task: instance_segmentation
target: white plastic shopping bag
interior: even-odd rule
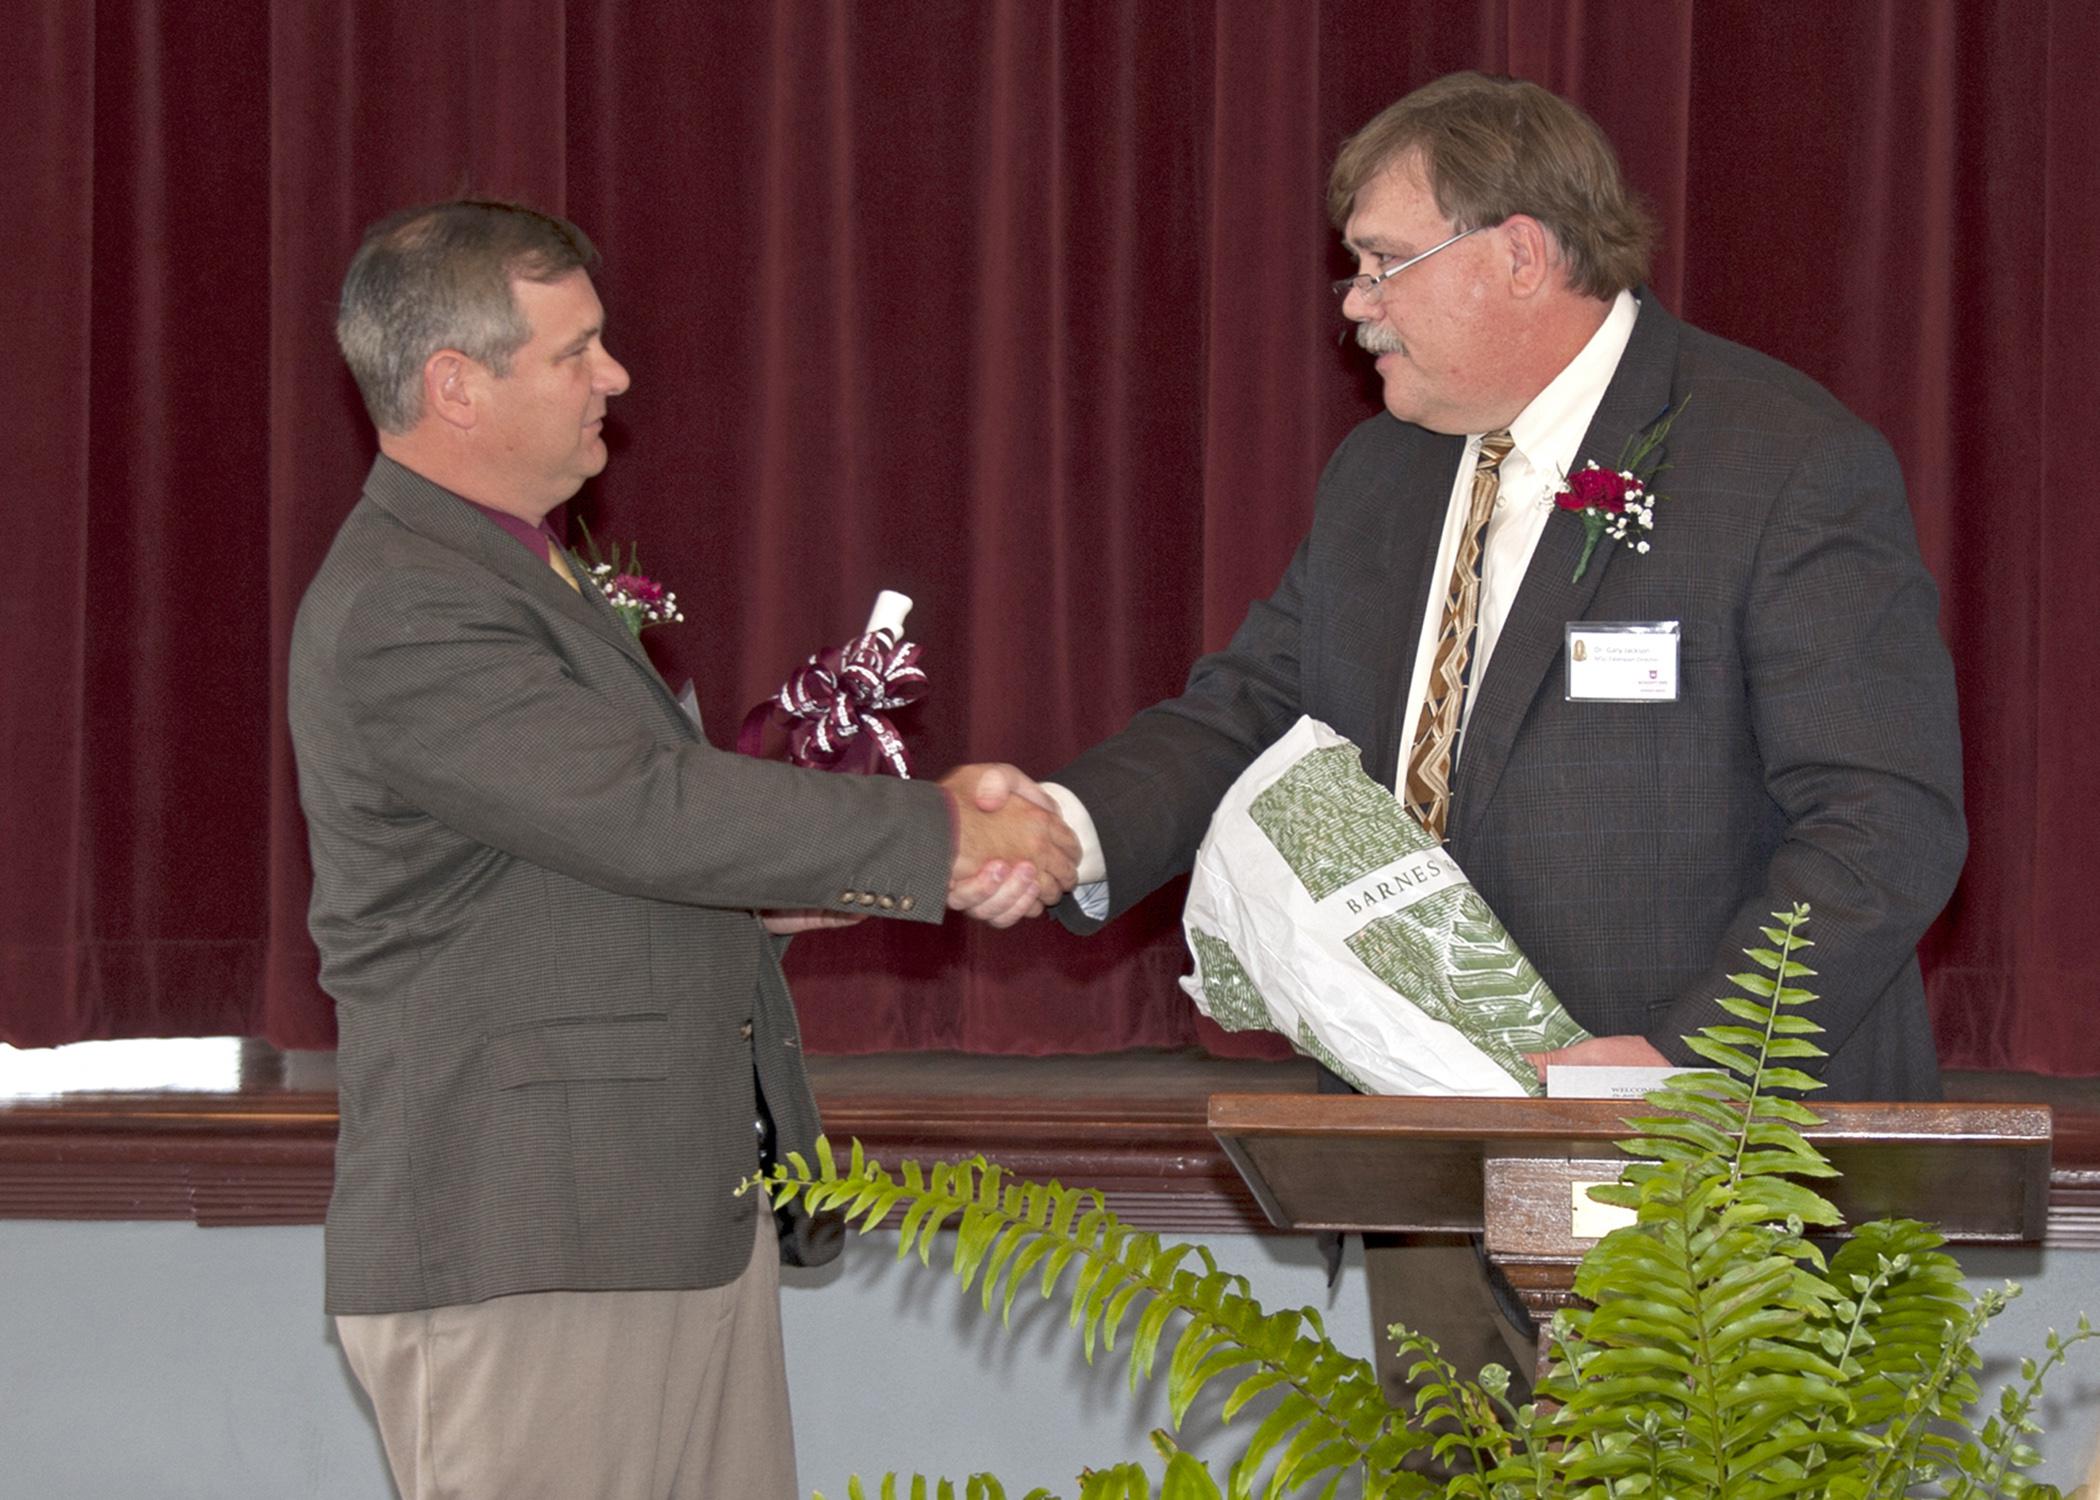
[[[1307,716],[1250,765],[1219,805],[1196,859],[1182,922],[1197,968],[1182,984],[1203,1012],[1226,1028],[1276,1031],[1359,1089],[1371,1093],[1511,1096],[1544,1092],[1524,1054],[1555,1050],[1588,1037],[1567,1013],[1442,846],[1420,826],[1391,793],[1364,774],[1356,745]]]

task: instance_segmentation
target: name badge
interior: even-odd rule
[[[1566,627],[1566,701],[1635,702],[1677,700],[1681,624],[1677,621],[1654,622],[1569,622]]]

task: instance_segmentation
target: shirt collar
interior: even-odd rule
[[[1509,425],[1514,447],[1539,475],[1565,476],[1574,458],[1629,342],[1640,304],[1630,291],[1619,292],[1601,324],[1578,353]]]
[[[560,540],[544,520],[536,524],[511,514],[462,497],[455,497],[494,523],[529,549],[544,563],[549,560],[552,549],[561,545]]]

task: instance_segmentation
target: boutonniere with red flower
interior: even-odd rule
[[[609,557],[602,555],[586,524],[577,519],[586,544],[583,553],[570,552],[582,574],[586,574],[638,640],[647,628],[669,623],[683,623],[684,617],[678,607],[675,594],[640,570],[637,547],[630,543],[623,561],[619,544],[614,544]]]
[[[1683,406],[1669,408],[1644,431],[1629,439],[1617,469],[1605,469],[1592,459],[1566,478],[1552,498],[1556,507],[1578,514],[1585,528],[1585,543],[1571,581],[1580,581],[1600,540],[1608,536],[1621,543],[1630,542],[1637,555],[1651,551],[1647,534],[1654,529],[1654,503],[1663,497],[1651,488],[1654,478],[1669,465],[1657,461],[1664,439]]]

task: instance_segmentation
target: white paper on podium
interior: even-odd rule
[[[1559,1065],[1548,1068],[1545,1096],[1558,1099],[1606,1099],[1639,1100],[1682,1072],[1695,1071],[1671,1066],[1650,1066]]]

